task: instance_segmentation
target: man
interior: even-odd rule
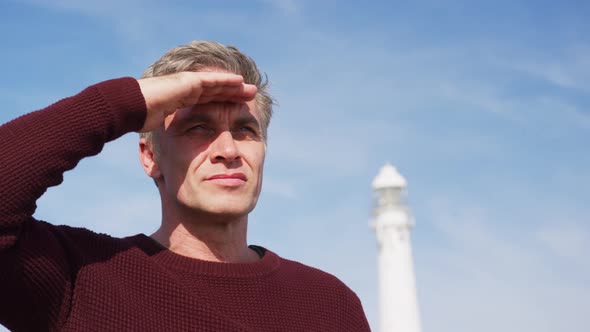
[[[122,78],[100,83],[44,109],[14,120],[0,127],[0,153],[2,168],[0,182],[0,322],[14,331],[126,331],[369,331],[360,302],[354,293],[333,276],[281,257],[263,247],[246,245],[248,215],[255,207],[261,188],[267,129],[272,111],[272,101],[254,61],[233,47],[210,42],[194,42],[171,50],[147,70],[142,79]],[[105,143],[132,131],[140,131],[140,161],[145,171],[154,181],[160,194],[162,209],[162,226],[149,237],[142,234],[120,239],[82,229],[54,225],[34,219],[35,202],[48,187],[61,183],[63,173],[75,166],[81,158],[99,153]]]

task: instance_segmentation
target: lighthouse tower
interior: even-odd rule
[[[403,198],[405,194],[406,181],[390,163],[381,168],[380,172],[373,181],[372,186],[376,194],[376,202],[372,227],[376,233],[379,251],[379,288],[380,332],[420,332],[421,330],[416,291],[416,285],[411,248],[410,233],[413,224],[413,220]]]

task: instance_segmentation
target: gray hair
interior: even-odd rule
[[[268,91],[268,82],[267,77],[262,75],[253,59],[241,52],[235,46],[227,46],[216,42],[204,41],[194,41],[188,44],[176,47],[170,50],[152,65],[146,69],[141,78],[146,78],[166,75],[186,71],[197,71],[207,68],[220,68],[236,74],[242,75],[245,83],[252,84],[256,86],[258,90],[255,98],[257,107],[260,115],[262,135],[264,141],[266,141],[267,135],[267,131],[273,111],[274,100]],[[158,151],[158,146],[156,134],[157,130],[152,132],[142,133],[139,135],[153,144],[156,151]]]

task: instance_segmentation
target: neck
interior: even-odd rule
[[[248,219],[247,215],[243,217],[222,219],[201,218],[197,221],[193,220],[188,221],[164,216],[160,227],[151,237],[173,252],[183,256],[207,261],[231,263],[243,263],[256,261],[260,258],[255,252],[247,247],[247,225]]]

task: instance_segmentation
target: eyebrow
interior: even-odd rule
[[[208,112],[191,112],[190,114],[185,116],[180,120],[184,123],[193,122],[211,122],[214,120],[210,113]]]
[[[238,124],[239,125],[253,125],[257,127],[258,128],[260,128],[260,124],[258,120],[253,116],[250,114],[247,115],[239,116],[234,122]]]
[[[206,111],[200,112],[193,112],[189,115],[180,120],[184,123],[188,123],[201,122],[210,123],[215,121],[214,117],[211,113]],[[247,114],[241,114],[236,117],[232,122],[239,125],[253,125],[259,128],[261,127],[259,121],[252,114],[248,112]]]

